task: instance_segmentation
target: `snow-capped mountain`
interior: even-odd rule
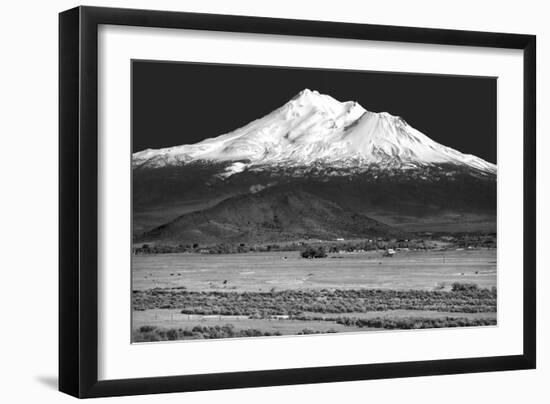
[[[412,231],[494,231],[496,222],[496,166],[481,159],[439,144],[406,123],[403,119],[384,112],[378,113],[368,111],[354,101],[340,102],[329,96],[305,89],[281,107],[237,130],[193,144],[138,152],[133,155],[133,229],[136,237],[162,226],[162,237],[183,240],[190,230],[197,240],[226,240],[239,226],[238,237],[282,237],[297,219],[290,220],[288,229],[279,226],[279,212],[287,212],[290,205],[299,210],[302,202],[293,205],[292,201],[310,200],[319,210],[302,214],[307,224],[290,232],[296,236],[303,233],[321,235],[311,230],[347,226],[351,223],[338,220],[357,214],[401,230]],[[338,214],[332,204],[342,209]],[[201,229],[202,238],[194,234]]]
[[[484,174],[496,174],[496,166],[476,156],[465,154],[436,142],[409,125],[401,118],[385,112],[378,113],[368,111],[354,101],[340,102],[328,95],[305,89],[281,107],[265,116],[229,133],[194,144],[138,152],[133,155],[133,167],[153,168],[171,166],[180,166],[195,162],[222,163],[225,168],[221,176],[226,178],[234,174],[247,170],[257,171],[265,168],[329,166],[333,169],[343,168],[358,171],[366,171],[374,167],[378,169],[412,169],[449,164],[478,171]]]

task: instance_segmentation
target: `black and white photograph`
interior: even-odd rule
[[[544,2],[464,1],[453,5],[433,0],[360,2],[217,0],[185,1],[97,0],[84,4],[69,0],[51,1],[3,2],[2,83],[2,284],[1,403],[69,404],[78,399],[109,399],[108,404],[222,404],[340,403],[354,397],[383,404],[546,403],[550,376],[550,270],[550,230],[550,159],[544,155],[550,148],[550,79],[550,26]]]
[[[147,60],[131,60],[132,190],[131,269],[132,343],[143,342],[409,330],[420,329],[497,326],[497,77],[488,77],[301,68]]]

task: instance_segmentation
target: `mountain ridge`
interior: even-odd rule
[[[370,112],[354,101],[341,102],[327,95],[305,89],[282,106],[261,118],[231,132],[190,145],[182,145],[155,150],[149,149],[133,154],[133,167],[159,168],[169,165],[183,165],[200,161],[227,164],[221,177],[228,177],[248,169],[259,169],[263,167],[278,166],[294,167],[321,164],[333,167],[366,170],[374,166],[381,168],[407,170],[442,164],[453,164],[470,168],[489,174],[496,174],[496,165],[472,155],[462,153],[438,143],[409,125],[404,119],[385,112]]]

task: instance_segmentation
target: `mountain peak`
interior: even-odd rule
[[[308,88],[305,88],[302,90],[293,97],[292,97],[290,101],[311,102],[318,102],[322,100],[331,100],[332,102],[336,102],[341,103],[332,97],[328,95],[320,93],[316,90],[312,90]]]
[[[305,88],[302,90],[293,97],[292,99],[298,99],[302,97],[307,97],[307,96],[315,94],[316,95],[320,95],[320,93],[318,91],[309,89],[310,88]]]
[[[351,103],[341,102],[328,95],[319,93],[317,90],[310,90],[309,88],[305,88],[297,94],[288,102],[282,108],[293,109],[302,109],[305,111],[312,108],[326,113],[336,115],[342,112],[349,107]]]

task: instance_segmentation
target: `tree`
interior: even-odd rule
[[[323,247],[321,246],[317,248],[312,247],[308,247],[300,253],[303,258],[323,258],[327,257],[327,255]]]
[[[473,283],[466,283],[454,282],[452,285],[452,289],[450,289],[454,292],[471,291],[476,291],[479,289],[477,284]]]

